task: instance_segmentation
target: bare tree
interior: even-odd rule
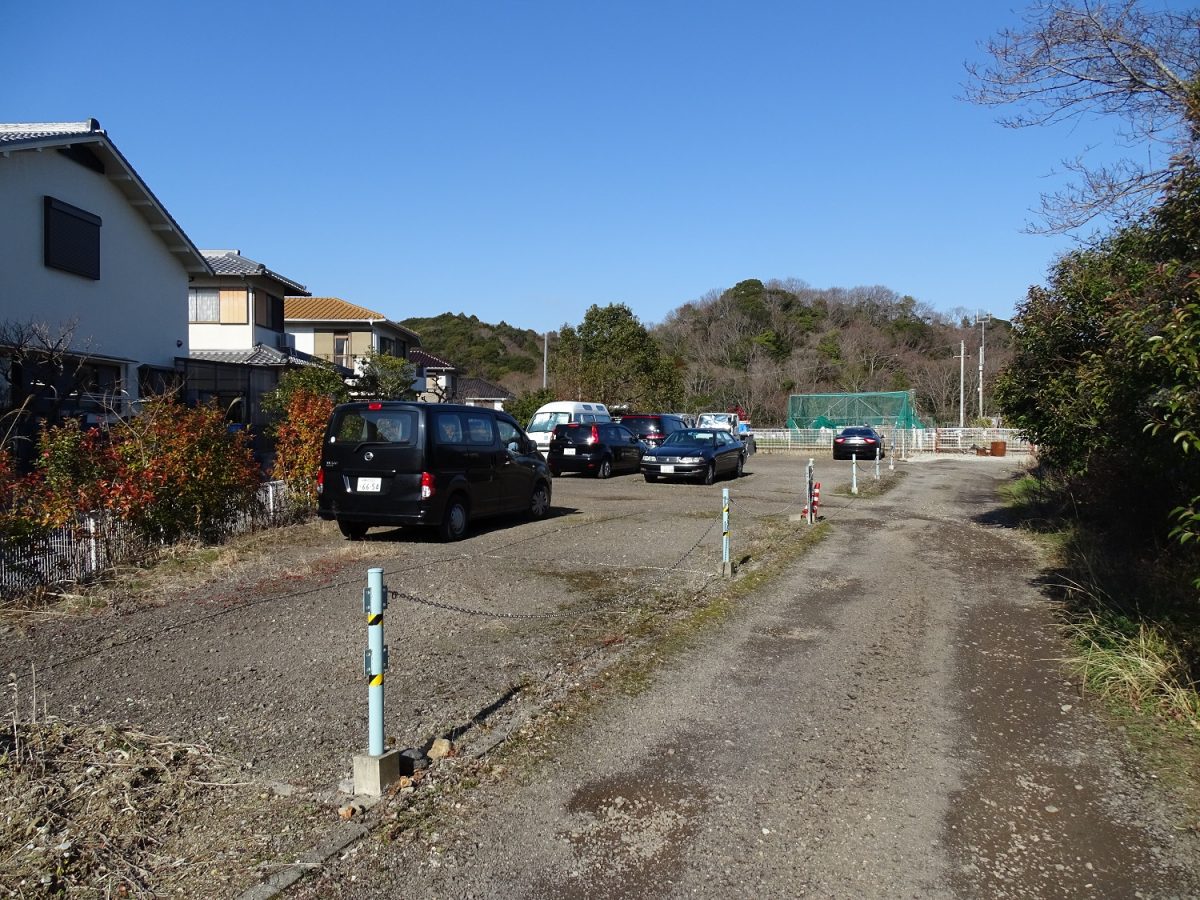
[[[1119,136],[1144,162],[1130,158],[1108,166],[1089,166],[1082,155],[1063,163],[1077,180],[1061,192],[1042,195],[1040,225],[1030,230],[1058,233],[1072,231],[1102,215],[1123,221],[1148,209],[1169,181],[1173,161],[1195,158],[1200,132],[1200,14],[1196,11],[1144,10],[1140,0],[1061,2],[1041,0],[1027,12],[1022,29],[1005,30],[984,46],[991,59],[987,64],[969,64],[966,98],[984,106],[1015,106],[1018,112],[998,120],[1008,128],[1048,125],[1095,115],[1114,116],[1120,121]]]

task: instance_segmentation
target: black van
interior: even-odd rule
[[[535,444],[509,414],[491,409],[459,405],[393,401],[343,403],[334,409],[325,433],[318,479],[318,517],[336,521],[344,537],[360,540],[370,526],[420,525],[436,528],[443,540],[454,541],[466,535],[469,519],[522,512],[535,519],[544,518],[550,510],[552,477]]]

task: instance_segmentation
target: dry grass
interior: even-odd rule
[[[218,782],[223,766],[205,745],[178,743],[130,729],[68,722],[55,717],[22,719],[15,710],[0,735],[0,859],[0,890],[16,896],[47,896],[78,893],[93,896],[122,897],[156,896],[162,885],[194,862],[180,853],[177,839],[184,830],[180,814],[203,793],[236,784]]]
[[[311,520],[304,523],[272,528],[237,536],[218,546],[186,542],[163,549],[156,557],[138,565],[125,565],[107,572],[101,579],[69,589],[36,592],[0,606],[0,623],[21,624],[89,614],[96,610],[158,604],[183,589],[203,589],[204,585],[239,579],[246,585],[276,582],[282,577],[299,578],[348,562],[371,557],[376,551],[370,543],[343,541],[334,524]]]
[[[1108,621],[1093,613],[1067,626],[1078,651],[1067,663],[1082,676],[1088,686],[1106,699],[1116,699],[1132,707],[1159,715],[1200,732],[1200,695],[1195,684],[1186,681],[1186,667],[1180,652],[1160,627],[1146,622],[1130,623]]]

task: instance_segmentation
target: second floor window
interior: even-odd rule
[[[245,290],[223,290],[215,288],[190,288],[189,293],[189,323],[247,324],[247,296]]]
[[[334,363],[348,368],[353,368],[353,360],[351,355],[350,338],[348,334],[335,334],[333,340],[333,347]]]

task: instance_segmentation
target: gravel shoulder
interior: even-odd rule
[[[210,746],[245,786],[208,791],[176,822],[182,863],[163,885],[233,897],[332,836],[365,823],[374,829],[292,888],[293,895],[518,897],[737,896],[1190,896],[1200,894],[1195,835],[1176,828],[1175,807],[1061,674],[1051,612],[1034,584],[1039,561],[1019,534],[994,524],[995,488],[1017,463],[991,458],[904,464],[898,485],[880,497],[840,496],[850,464],[817,461],[830,537],[771,577],[754,581],[805,529],[787,518],[799,512],[804,460],[759,454],[744,479],[711,487],[557,478],[554,517],[540,523],[487,525],[457,546],[386,530],[351,545],[320,523],[297,526],[211,571],[167,581],[154,606],[131,602],[102,615],[10,628],[0,648],[2,671],[24,673],[36,664],[38,702],[51,716],[119,724]],[[365,744],[362,591],[368,566],[382,566],[389,588],[441,606],[392,599],[386,620],[390,659],[387,732],[401,746],[425,746],[434,736],[454,735],[457,757],[435,765],[424,781],[344,824],[337,816],[351,755]],[[734,559],[747,557],[738,580],[754,589],[734,595],[720,578],[720,488],[732,491]],[[720,597],[726,598],[710,624],[665,647],[662,636]],[[205,835],[202,852],[187,856],[188,835]]]

